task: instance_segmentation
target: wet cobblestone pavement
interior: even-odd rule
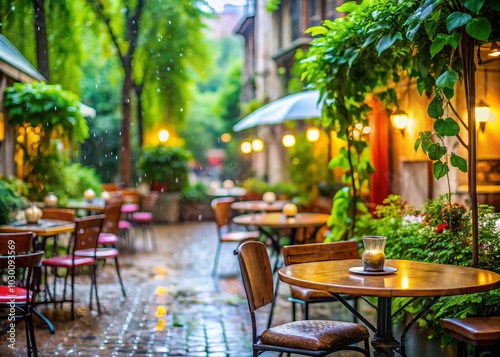
[[[99,294],[103,311],[100,315],[88,309],[89,279],[85,274],[78,276],[76,285],[77,313],[75,320],[70,320],[70,304],[54,309],[53,305],[40,305],[38,309],[54,323],[56,330],[52,335],[39,319],[35,317],[37,347],[41,356],[145,356],[240,357],[251,356],[251,324],[236,258],[232,253],[236,245],[224,244],[222,250],[218,278],[212,279],[211,272],[217,239],[215,224],[210,221],[156,226],[158,248],[154,251],[142,249],[142,241],[138,240],[136,253],[120,250],[120,264],[127,294],[126,298],[122,297],[113,263],[107,265],[98,272]],[[5,328],[1,328],[0,357],[26,356],[24,323],[20,322],[16,328],[16,349],[9,348]],[[311,309],[311,318],[332,318],[350,321],[351,317],[336,304],[312,304]],[[291,304],[286,299],[290,291],[286,284],[281,283],[273,323],[291,321]],[[258,316],[263,327],[267,320],[267,309]],[[339,352],[332,356],[359,356],[359,354],[348,352]],[[268,352],[262,356],[276,355]]]

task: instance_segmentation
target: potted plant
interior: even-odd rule
[[[148,147],[144,148],[138,160],[138,167],[142,180],[151,183],[151,190],[156,190],[160,192],[179,192],[188,185],[188,181],[189,167],[188,163],[191,158],[191,153],[182,147],[174,146],[157,145],[157,146]]]
[[[203,183],[199,182],[189,186],[182,191],[182,196],[180,208],[181,219],[184,221],[199,221],[214,220],[214,214],[211,205],[211,201],[208,195],[206,186]]]
[[[179,217],[179,205],[181,198],[181,192],[189,183],[189,161],[193,155],[187,150],[178,146],[172,146],[158,145],[144,148],[139,157],[137,165],[142,181],[150,184],[152,189],[160,192],[156,207],[153,213],[155,221],[173,222],[177,222]]]

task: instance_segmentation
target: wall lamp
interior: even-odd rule
[[[476,107],[475,113],[476,115],[476,122],[478,122],[480,131],[483,133],[485,132],[486,124],[488,121],[490,116],[490,112],[489,105],[487,104],[482,100],[480,100]]]
[[[495,41],[493,41],[489,51],[488,56],[492,57],[496,57],[500,56],[500,45]]]
[[[407,126],[409,119],[409,117],[407,113],[401,110],[397,109],[397,110],[393,112],[390,116],[390,118],[392,125],[396,130],[401,132],[402,137],[404,138],[405,130]]]
[[[1,111],[0,114],[0,143],[4,141],[5,137],[5,124],[4,115]]]

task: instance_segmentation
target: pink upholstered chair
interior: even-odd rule
[[[157,248],[156,241],[154,230],[154,225],[153,212],[159,193],[156,191],[152,191],[143,198],[141,204],[141,210],[137,212],[131,213],[131,218],[132,224],[142,229],[143,246],[145,249],[146,245],[146,232],[148,232],[151,243],[152,248],[155,249]]]

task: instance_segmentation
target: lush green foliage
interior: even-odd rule
[[[253,193],[262,194],[268,191],[270,191],[270,187],[268,183],[262,180],[260,180],[254,177],[251,177],[241,182],[241,187],[243,187],[249,193]]]
[[[154,183],[167,183],[167,192],[179,192],[187,186],[189,182],[188,176],[189,172],[189,161],[192,157],[191,153],[182,147],[174,147],[162,145],[150,147],[144,148],[137,163],[137,167],[141,173],[141,177],[144,181]]]
[[[313,143],[306,139],[306,134],[302,132],[297,134],[296,145],[292,147],[288,150],[289,162],[289,172],[291,181],[297,186],[297,194],[296,199],[298,204],[306,204],[319,196],[319,183],[326,181],[327,177],[326,167],[327,159],[327,152],[318,150]]]
[[[96,170],[92,168],[87,166],[83,166],[78,163],[69,165],[65,165],[63,172],[66,179],[67,188],[66,191],[68,198],[77,199],[82,199],[83,193],[86,189],[91,189],[98,195],[102,192],[101,186],[102,182],[97,174]]]
[[[11,87],[6,88],[4,106],[9,116],[9,124],[22,126],[28,124],[33,127],[41,127],[44,133],[41,137],[39,151],[43,152],[47,148],[52,137],[53,131],[59,137],[66,137],[72,142],[82,142],[88,135],[88,127],[85,119],[80,112],[80,105],[79,98],[71,92],[63,90],[60,85],[50,85],[39,82],[32,84],[16,83]]]
[[[25,205],[27,201],[25,197],[27,193],[27,185],[22,181],[18,179],[14,178],[7,178],[4,176],[0,176],[0,224],[5,224],[9,222],[14,219],[15,212],[20,209]]]
[[[197,182],[196,184],[188,186],[181,191],[182,195],[182,201],[187,202],[209,203],[210,201],[208,194],[207,187],[201,182]]]
[[[374,170],[370,163],[368,152],[368,143],[355,126],[367,127],[373,93],[377,93],[377,100],[388,106],[394,105],[397,100],[394,89],[387,88],[387,82],[399,82],[398,68],[403,68],[409,63],[410,47],[401,46],[392,51],[382,51],[402,38],[397,25],[403,23],[411,9],[412,2],[391,2],[378,0],[376,1],[364,1],[360,6],[353,2],[346,2],[338,11],[350,13],[344,18],[339,18],[334,21],[326,20],[323,25],[310,28],[308,32],[315,36],[305,57],[301,61],[302,77],[308,84],[308,88],[319,89],[325,102],[324,111],[323,126],[337,133],[338,137],[347,143],[338,156],[330,164],[330,168],[341,167],[344,173],[343,181],[346,185],[345,189],[339,191],[334,199],[334,208],[331,223],[337,227],[331,239],[338,239],[355,235],[357,219],[367,211],[361,199],[361,194],[369,181],[369,176]]]
[[[399,196],[393,195],[385,200],[384,205],[377,208],[376,215],[380,218],[372,222],[372,234],[387,236],[386,252],[387,258],[393,258],[465,266],[469,266],[472,259],[472,243],[471,238],[472,227],[471,212],[466,210],[464,206],[456,204],[450,205],[448,195],[443,195],[437,200],[429,200],[422,209],[417,210],[406,204]],[[485,293],[441,298],[421,324],[427,323],[434,327],[439,329],[439,318],[446,317],[486,316],[500,315],[500,289]],[[500,273],[500,239],[498,223],[500,219],[500,213],[494,213],[492,207],[480,205],[479,234],[480,251],[478,267]],[[414,312],[419,310],[422,302],[418,302],[410,307],[407,311]],[[402,305],[404,299],[397,299],[395,305]]]

